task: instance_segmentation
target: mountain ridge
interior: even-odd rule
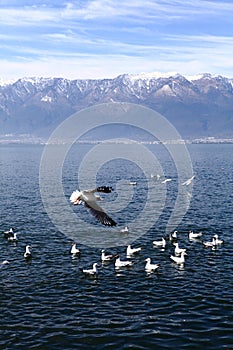
[[[66,118],[77,111],[97,104],[109,102],[126,102],[140,104],[153,109],[165,116],[177,129],[183,138],[210,137],[232,137],[233,131],[233,80],[219,75],[214,76],[208,73],[195,76],[190,79],[179,74],[158,77],[148,73],[134,75],[124,74],[112,79],[77,79],[71,80],[63,78],[51,78],[35,77],[21,78],[13,82],[0,86],[0,134],[30,134],[40,137],[46,137]]]

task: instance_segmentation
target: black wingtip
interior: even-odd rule
[[[107,226],[116,226],[117,224],[114,220],[105,213],[100,207],[95,204],[97,203],[92,202],[91,204],[87,202],[84,203],[85,206],[90,212],[102,225]]]
[[[103,225],[109,227],[113,227],[117,226],[117,223],[111,218],[106,214],[105,215],[105,212],[103,216],[101,212],[101,215],[95,215],[98,221]]]
[[[109,220],[111,221],[105,222],[104,221],[103,225],[113,227],[117,226],[117,223],[113,220]]]
[[[107,193],[111,193],[113,190],[114,189],[110,186],[99,186],[101,187],[97,187],[96,191],[99,192]]]
[[[110,217],[105,213],[100,213],[100,215],[96,215],[96,217],[99,221],[102,224],[109,227],[113,227],[117,226],[117,223]]]

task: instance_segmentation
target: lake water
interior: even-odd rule
[[[39,349],[44,350],[75,349],[233,349],[233,302],[232,298],[233,282],[232,276],[233,264],[232,236],[233,230],[233,145],[219,145],[188,145],[195,176],[190,206],[176,229],[180,246],[186,247],[188,255],[184,266],[180,267],[171,262],[170,255],[175,249],[169,241],[164,251],[153,247],[152,241],[160,238],[165,234],[167,221],[172,211],[177,193],[177,177],[168,183],[164,207],[154,224],[149,207],[145,217],[136,231],[123,235],[118,230],[128,223],[130,227],[144,208],[143,199],[151,183],[156,191],[160,189],[155,180],[146,176],[140,168],[122,159],[104,166],[97,178],[98,185],[104,184],[116,186],[124,178],[122,185],[126,187],[128,181],[137,180],[137,186],[129,186],[121,194],[128,198],[122,198],[123,204],[119,201],[117,211],[110,213],[119,224],[117,228],[102,228],[82,206],[71,208],[75,215],[82,219],[76,230],[60,211],[59,218],[68,230],[64,233],[52,220],[42,202],[39,183],[39,167],[43,150],[43,145],[0,145],[1,221],[1,231],[14,227],[18,234],[18,244],[9,243],[2,235],[0,242],[1,261],[7,259],[11,263],[0,267],[1,316],[0,329],[0,349]],[[70,194],[76,187],[77,165],[89,146],[75,146],[64,163],[62,182],[67,203]],[[141,253],[133,258],[134,266],[129,269],[115,271],[113,263],[102,265],[100,259],[101,247],[110,253],[119,253],[124,260],[126,244],[133,240],[135,234],[136,239],[131,245],[143,248]],[[205,248],[199,241],[188,241],[188,231],[203,232],[203,241],[209,241],[216,232],[224,241],[223,245],[214,250]],[[164,158],[163,168],[166,176],[171,177],[175,169],[159,147],[155,145],[150,147],[160,160]],[[98,278],[85,278],[79,267],[90,267],[94,261],[100,265]],[[161,264],[158,272],[148,275],[144,269],[146,257],[151,257],[153,262]],[[69,253],[70,245],[75,238],[81,251],[81,257],[72,258]],[[23,257],[26,244],[30,244],[33,257],[28,264]],[[117,199],[117,190],[105,197],[108,204]],[[148,220],[152,220],[150,228],[146,230]]]

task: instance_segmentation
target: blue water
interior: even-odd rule
[[[42,145],[0,145],[1,219],[1,232],[13,226],[18,233],[18,244],[9,243],[4,237],[0,237],[0,261],[9,260],[10,264],[2,266],[0,270],[1,317],[0,328],[0,348],[6,350],[19,349],[67,349],[233,349],[232,269],[233,265],[232,235],[233,231],[233,145],[190,145],[189,148],[195,177],[190,207],[177,228],[180,245],[187,248],[188,255],[184,267],[178,267],[171,262],[169,256],[173,251],[173,247],[169,242],[164,252],[153,247],[152,240],[161,238],[165,231],[167,221],[177,193],[175,183],[170,185],[166,200],[166,208],[156,222],[147,232],[143,232],[131,245],[143,247],[141,253],[133,258],[134,264],[132,268],[116,272],[113,264],[101,265],[100,258],[100,246],[91,246],[80,243],[81,257],[73,258],[68,254],[72,238],[58,230],[48,215],[41,200],[39,184],[39,166],[43,149]],[[115,214],[114,218],[123,226],[129,220],[129,225],[144,207],[138,199],[136,189],[143,195],[147,191],[149,179],[138,168],[129,163],[127,179],[137,178],[137,185],[134,189],[130,188],[131,201],[127,207]],[[64,165],[63,174],[63,184],[66,197],[75,187],[75,169],[88,145],[70,152]],[[210,240],[215,232],[225,241],[217,250],[205,249],[200,242],[189,242],[187,233],[190,229],[203,232],[203,240]],[[121,179],[121,171],[116,172],[116,166],[109,164],[97,178],[99,183],[112,180],[114,187]],[[98,279],[84,278],[78,267],[90,267],[96,260],[100,265]],[[101,246],[105,248],[102,229],[89,215],[84,208],[74,208],[76,214],[81,216],[101,233]],[[145,260],[148,256],[161,265],[158,272],[148,275],[144,271]],[[106,248],[110,252],[118,252],[124,260],[125,244]],[[31,262],[26,262],[23,256],[26,244],[30,244],[33,255]],[[164,167],[170,176],[173,172],[169,160],[165,161]],[[162,160],[163,152],[155,145],[153,150]],[[118,231],[114,231],[119,238],[120,243],[128,241]],[[116,164],[124,173],[127,164]],[[107,201],[116,198],[113,192]]]

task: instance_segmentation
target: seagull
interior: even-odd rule
[[[216,240],[215,236],[213,236],[212,241],[202,242],[205,248],[210,248],[208,247],[215,248],[216,246]]]
[[[182,252],[180,257],[174,256],[171,255],[170,257],[175,263],[180,264],[184,264],[185,260],[184,255],[187,255],[186,252],[182,251],[184,252]]]
[[[173,243],[173,244],[175,247],[175,252],[174,250],[175,254],[175,255],[179,255],[183,252],[187,253],[186,252],[186,249],[182,248],[179,248],[179,244],[177,243]]]
[[[170,241],[173,241],[177,239],[177,231],[173,231],[175,232],[170,233],[169,238]]]
[[[1,268],[5,265],[9,264],[9,261],[7,260],[5,260],[0,263],[0,268]]]
[[[168,178],[166,179],[161,182],[162,184],[172,181],[172,179],[170,178]]]
[[[191,184],[195,176],[194,174],[191,178],[181,184],[184,186],[185,184],[187,186]]]
[[[219,245],[224,243],[224,240],[219,239],[217,234],[216,233],[213,237],[215,240],[215,245]]]
[[[97,268],[98,264],[96,263],[94,263],[92,269],[86,269],[80,268],[81,273],[82,271],[85,275],[92,276],[97,276],[98,272]]]
[[[100,206],[95,202],[103,200],[102,199],[102,198],[94,193],[99,192],[108,193],[112,192],[112,188],[107,186],[102,186],[96,188],[92,190],[87,190],[79,191],[77,190],[72,193],[70,197],[70,200],[73,205],[77,205],[82,203],[90,212],[100,223],[106,226],[116,226],[117,224],[113,219],[108,216]]]
[[[161,176],[158,174],[157,175],[151,174],[151,178],[157,178],[155,179],[159,180]]]
[[[155,240],[152,242],[154,246],[159,247],[165,248],[166,244],[166,241],[164,237],[163,236],[161,240]]]
[[[148,272],[156,271],[160,266],[160,264],[151,264],[151,258],[146,258],[148,259],[145,259],[146,263],[145,268],[145,270]]]
[[[141,250],[141,248],[131,248],[131,245],[128,245],[126,251],[126,255],[129,256],[133,256],[131,255],[136,254],[140,252]]]
[[[130,231],[129,230],[128,226],[125,226],[124,228],[120,230],[121,233],[125,233]]]
[[[8,239],[8,241],[13,242],[17,242],[18,241],[17,234],[18,233],[13,233],[13,236],[9,236]]]
[[[124,267],[128,267],[133,265],[133,262],[131,261],[126,261],[128,260],[122,261],[121,262],[120,257],[118,257],[115,261],[115,266],[116,270],[118,268]]]
[[[79,254],[80,254],[80,250],[76,247],[76,243],[74,242],[72,242],[70,252],[70,254],[74,255]]]
[[[105,251],[106,250],[102,249],[101,254],[101,258],[102,262],[109,262],[118,257],[118,255],[116,254],[107,255],[106,256]]]
[[[224,242],[223,240],[219,239],[217,234],[216,234],[212,237],[212,241],[202,242],[203,244],[206,248],[210,247],[214,248],[218,245],[223,244]]]
[[[13,237],[14,233],[14,229],[12,228],[11,228],[8,230],[3,232],[4,236],[4,237],[8,239],[9,237]]]
[[[197,239],[201,237],[202,236],[202,232],[196,233],[192,232],[194,231],[189,231],[189,238],[190,240],[195,239]]]
[[[27,244],[26,249],[24,254],[24,258],[28,260],[32,258],[32,253],[31,255],[30,248],[31,248],[29,244],[28,246]]]

